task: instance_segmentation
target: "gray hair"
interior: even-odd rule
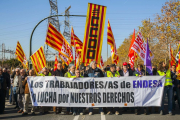
[[[70,64],[69,65],[69,69],[73,66],[74,66],[76,65]]]
[[[20,71],[20,68],[16,68],[15,70],[18,71],[16,70]]]
[[[91,65],[97,61],[90,61],[92,62],[88,65],[91,67],[93,66]]]
[[[42,70],[43,71],[48,69],[46,68],[45,66]]]

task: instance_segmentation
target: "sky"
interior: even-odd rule
[[[169,0],[57,0],[58,8],[58,14],[64,14],[65,9],[71,5],[70,12],[71,15],[86,15],[87,11],[88,3],[93,3],[101,5],[107,6],[105,26],[103,41],[102,51],[101,53],[104,61],[108,60],[107,59],[107,24],[109,19],[115,40],[117,49],[121,45],[125,38],[128,38],[130,34],[132,34],[134,29],[138,30],[138,26],[142,25],[141,24],[142,20],[149,19],[153,20],[155,18],[156,14],[160,14],[162,6]],[[27,58],[29,58],[29,42],[31,33],[36,24],[41,20],[46,17],[50,15],[50,7],[49,0],[0,0],[0,45],[5,44],[6,49],[10,49],[15,50],[17,41],[19,41],[25,53]],[[33,53],[42,46],[44,46],[46,35],[48,20],[46,20],[40,24],[35,31],[32,40],[32,51]],[[85,17],[69,17],[71,27],[72,25],[74,29],[74,32],[82,42],[84,38],[84,34],[86,19]],[[64,30],[64,23],[65,17],[59,17],[59,21],[61,25],[60,28],[62,34]],[[108,44],[108,56],[109,58],[111,53],[110,51],[110,47]],[[55,52],[53,49],[49,48],[50,52]],[[47,60],[54,60],[54,57],[52,57]],[[6,58],[10,58],[8,54],[6,54]],[[1,52],[0,55],[1,58]]]

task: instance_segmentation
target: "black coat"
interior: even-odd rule
[[[99,76],[98,74],[98,77],[104,77],[104,75],[102,71],[100,71],[102,70],[98,68],[94,69],[93,70],[90,66],[89,70],[85,71],[84,76],[85,77],[90,77],[89,74],[89,73],[94,74],[92,73],[98,72]]]
[[[10,86],[10,80],[9,80],[7,75],[3,73],[2,76],[4,80],[3,81],[1,84],[1,86],[2,84],[1,89],[6,90],[8,86],[9,88]]]
[[[120,70],[119,72],[120,76],[124,76],[124,74],[123,70]],[[128,70],[129,72],[129,76],[133,76],[133,71],[132,70]]]
[[[56,76],[60,76],[63,77],[65,73],[64,70],[61,70],[61,71],[57,69],[56,71],[52,72],[52,75]]]

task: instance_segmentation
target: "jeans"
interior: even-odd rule
[[[12,85],[10,88],[10,94],[9,99],[9,103],[13,102],[12,99],[12,93],[13,95],[12,91],[13,87]]]
[[[22,109],[23,111],[24,105],[23,107],[24,100],[25,102],[24,94],[18,94],[17,97],[18,105],[21,111]]]
[[[176,106],[175,105],[175,98],[174,100],[175,96],[175,92],[176,94],[179,108],[180,108],[180,102],[179,89],[178,87],[174,87],[173,90],[173,95],[172,99],[173,103],[173,108],[174,110]]]
[[[16,103],[16,107],[18,107],[17,96],[16,91],[16,87],[13,87],[13,91],[15,103]]]
[[[168,111],[171,112],[172,112],[172,102],[173,90],[172,86],[166,86],[165,85],[164,90],[162,101],[160,110],[164,111],[164,101],[167,93],[168,99]]]
[[[89,109],[89,112],[93,112],[93,108],[91,106]],[[101,106],[99,109],[100,114],[102,111],[103,113],[103,110]]]
[[[108,113],[109,111],[112,112],[113,111],[113,107],[108,107]],[[115,112],[116,111],[119,111],[119,108],[118,107],[114,107]]]
[[[74,107],[73,110],[74,113],[77,113],[78,111],[79,108],[79,113],[83,112],[83,107],[79,107],[78,109],[78,107]]]
[[[75,108],[69,107],[67,107],[67,112],[73,112],[73,109]]]

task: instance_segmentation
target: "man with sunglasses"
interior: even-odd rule
[[[0,98],[1,96],[0,101],[0,113],[1,115],[4,111],[5,107],[5,96],[7,87],[11,86],[10,85],[10,81],[9,83],[8,79],[6,75],[5,76],[2,70],[2,68],[0,68]]]

